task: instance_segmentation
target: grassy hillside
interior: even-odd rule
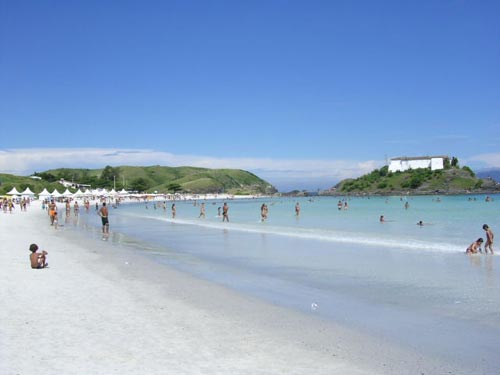
[[[467,167],[460,168],[454,167],[448,169],[432,171],[429,169],[416,169],[403,172],[389,172],[387,165],[359,178],[343,180],[336,187],[336,192],[344,194],[396,194],[410,192],[416,194],[423,194],[442,193],[455,194],[471,192],[491,191],[496,189],[495,185],[490,181],[477,178],[472,170]]]
[[[64,192],[65,188],[60,184],[56,182],[46,182],[48,181],[35,180],[29,177],[22,176],[18,176],[7,174],[0,174],[0,195],[3,195],[8,192],[14,187],[20,192],[24,191],[28,186],[33,192],[37,193],[41,192],[46,187],[48,191],[53,191],[56,187],[60,193]]]
[[[32,191],[37,193],[47,186],[49,190],[56,187],[60,190],[62,186],[56,182],[63,179],[77,183],[90,185],[94,188],[101,187],[139,191],[164,193],[171,192],[206,193],[223,192],[233,194],[245,194],[272,193],[276,191],[270,184],[251,173],[243,170],[227,169],[213,169],[190,167],[175,167],[153,166],[139,167],[127,166],[113,167],[107,166],[102,169],[87,169],[65,168],[49,170],[35,174],[43,179],[39,181],[30,178],[8,175],[0,175],[0,193],[3,194],[8,191],[14,186],[19,190],[29,185]]]

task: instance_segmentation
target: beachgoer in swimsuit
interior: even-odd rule
[[[493,243],[494,235],[492,231],[487,224],[484,224],[482,228],[485,230],[486,234],[486,242],[484,248],[485,249],[485,253],[488,253],[488,248],[490,251],[492,255],[494,253],[493,248]]]
[[[40,269],[45,268],[49,265],[46,261],[46,257],[48,253],[45,250],[40,253],[37,252],[38,248],[39,247],[35,244],[31,244],[29,250],[31,251],[30,258],[31,268],[34,269]]]
[[[109,233],[109,223],[108,216],[109,214],[107,206],[106,208],[106,203],[104,202],[101,208],[98,213],[101,218],[102,222],[102,232],[106,234]]]
[[[222,219],[223,223],[225,221],[229,222],[228,214],[228,210],[229,208],[226,202],[223,205],[222,209],[223,221]]]
[[[475,254],[479,252],[481,252],[481,245],[483,242],[483,238],[479,238],[479,239],[471,244],[466,250],[466,254]]]

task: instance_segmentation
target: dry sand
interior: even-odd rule
[[[0,374],[279,374],[364,374],[439,373],[439,366],[373,339],[307,315],[291,312],[236,293],[230,290],[189,276],[153,262],[109,241],[98,241],[87,233],[63,227],[58,230],[51,228],[46,214],[35,202],[26,213],[18,210],[13,214],[0,214],[1,261],[0,286]],[[49,269],[30,270],[28,248],[32,242],[49,252]]]

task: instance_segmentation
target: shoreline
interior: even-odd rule
[[[416,353],[406,352],[380,338],[369,337],[310,315],[293,312],[261,301],[158,264],[123,247],[93,238],[82,232],[52,229],[38,203],[34,202],[28,211],[3,215],[0,226],[5,245],[1,255],[4,266],[0,296],[7,302],[1,310],[1,371],[7,373],[36,374],[106,373],[117,371],[124,374],[141,372],[151,374],[171,373],[238,374],[304,374],[370,374],[441,373],[449,367],[430,358],[422,358]],[[28,263],[28,247],[33,241],[47,251],[50,268],[43,270],[31,270]],[[463,373],[458,369],[453,369],[455,374]]]

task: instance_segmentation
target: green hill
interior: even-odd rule
[[[30,177],[22,176],[17,176],[9,174],[0,174],[0,195],[4,195],[8,192],[14,187],[20,192],[24,191],[28,186],[34,193],[39,193],[45,188],[50,191],[52,191],[57,188],[59,192],[63,192],[65,188],[61,184],[57,182],[51,182],[40,180],[35,180]]]
[[[370,173],[355,179],[345,179],[335,186],[335,193],[340,194],[378,194],[382,195],[397,194],[403,194],[409,192],[413,194],[433,194],[437,193],[446,194],[457,194],[475,192],[498,191],[498,187],[491,181],[477,178],[472,170],[465,166],[461,168],[457,167],[451,167],[446,169],[433,171],[425,168],[410,170],[403,172],[389,172],[387,165]]]
[[[90,185],[94,188],[109,188],[123,189],[144,192],[156,192],[160,193],[175,192],[198,193],[219,193],[223,192],[231,194],[267,194],[277,192],[273,186],[251,173],[243,170],[229,169],[214,169],[190,167],[176,167],[154,166],[139,167],[129,166],[112,167],[108,166],[102,169],[60,168],[34,174],[42,180],[33,180],[32,178],[9,175],[0,175],[0,194],[4,194],[14,186],[19,190],[29,186],[36,194],[46,187],[50,190],[56,187],[61,191],[62,186],[57,182],[62,179],[80,184]]]

